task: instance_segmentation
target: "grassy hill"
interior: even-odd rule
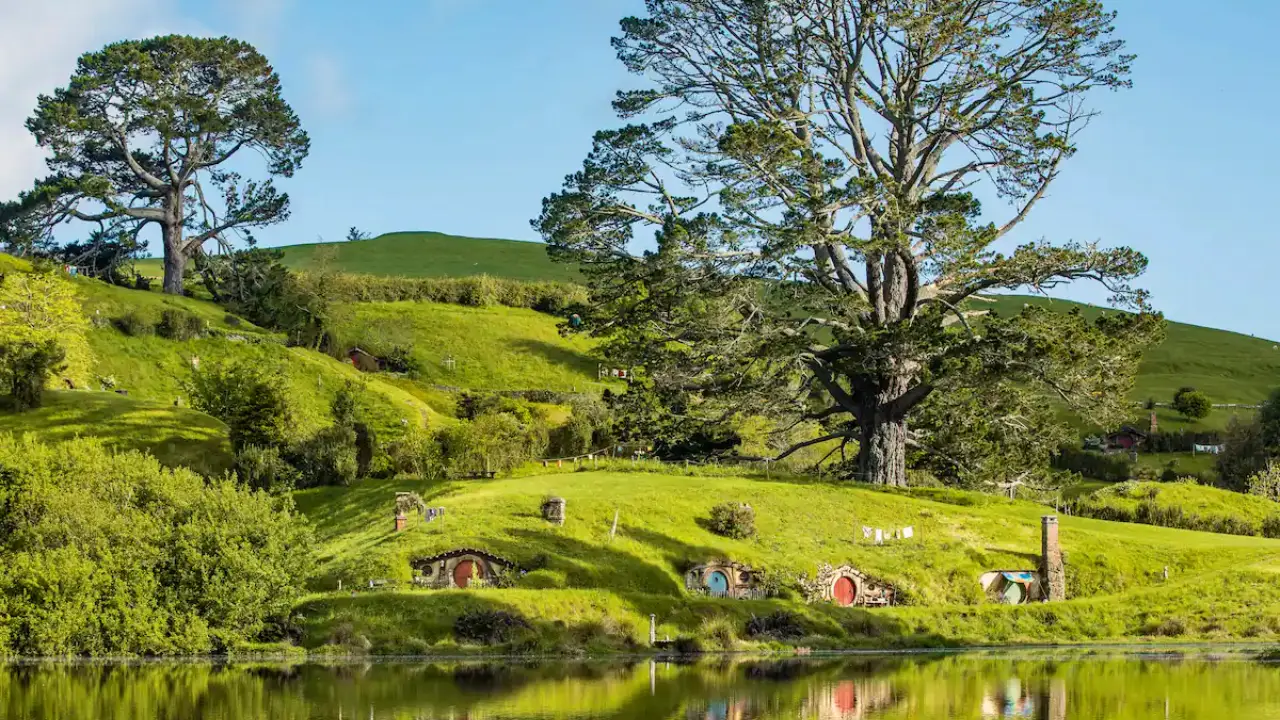
[[[396,346],[408,348],[420,367],[422,383],[479,389],[547,389],[561,391],[599,389],[605,386],[598,382],[597,362],[591,355],[592,341],[583,337],[561,338],[556,327],[560,319],[531,310],[502,307],[481,308],[422,302],[348,304],[335,313],[337,330],[345,340],[374,353],[384,353]]]
[[[514,610],[530,618],[548,648],[581,641],[584,633],[602,642],[644,638],[649,612],[659,615],[659,634],[708,633],[703,624],[723,616],[738,632],[748,616],[783,608],[802,614],[811,631],[836,644],[954,644],[1035,641],[1086,641],[1161,634],[1195,637],[1276,637],[1280,623],[1280,542],[1068,517],[1061,518],[1061,534],[1068,560],[1069,602],[1015,608],[986,603],[976,581],[981,571],[1036,567],[1042,506],[961,492],[894,494],[856,486],[773,479],[618,472],[614,470],[432,485],[403,480],[368,482],[352,489],[324,488],[297,493],[298,506],[318,527],[321,565],[316,594],[301,607],[310,647],[361,635],[381,652],[424,651],[449,647],[452,618],[468,606]],[[910,606],[870,611],[804,605],[796,600],[720,601],[688,595],[680,577],[685,566],[716,558],[731,558],[790,577],[816,571],[819,562],[849,563],[897,585]],[[398,590],[355,594],[329,592],[341,579],[348,588],[372,579],[409,580],[409,558],[458,547],[482,548],[526,565],[545,564],[521,578],[516,589],[467,592]],[[743,542],[721,538],[702,527],[711,505],[728,500],[749,502],[757,511],[758,537]],[[415,518],[406,532],[394,533],[391,518],[395,491],[416,490],[433,506],[447,507],[445,519],[426,523]],[[860,526],[916,528],[915,539],[877,547],[860,540]],[[551,493],[567,498],[568,522],[562,527],[547,525],[536,514],[541,500]],[[615,509],[620,519],[616,539],[608,537]],[[1166,564],[1173,574],[1167,583],[1160,576]]]
[[[576,281],[581,279],[575,268],[553,262],[547,257],[545,245],[539,243],[497,239],[463,237],[431,232],[394,232],[363,241],[307,244],[280,247],[284,252],[284,264],[296,270],[312,271],[324,268],[344,272],[413,277],[457,277],[483,274],[520,280],[549,280]],[[163,276],[162,264],[157,258],[138,262],[138,272],[153,277]]]
[[[128,397],[109,392],[51,391],[46,394],[43,407],[20,414],[0,414],[0,433],[34,433],[47,442],[56,442],[82,437],[102,438],[118,450],[138,450],[148,452],[169,467],[187,466],[207,474],[219,474],[231,467],[232,457],[227,428],[222,422],[195,410]]]

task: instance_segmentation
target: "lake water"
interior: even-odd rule
[[[1239,656],[1074,655],[933,655],[866,656],[782,661],[715,659],[689,664],[642,661],[532,664],[383,662],[285,666],[190,663],[0,665],[0,718],[42,720],[244,720],[341,719],[346,720],[608,718],[641,720],[886,719],[1032,718],[1040,720],[1144,719],[1209,720],[1280,720],[1280,664],[1258,662]]]

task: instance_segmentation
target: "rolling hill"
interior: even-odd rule
[[[550,261],[541,243],[460,237],[431,232],[396,232],[359,242],[293,245],[283,247],[286,265],[303,270],[314,270],[323,265],[337,271],[412,277],[464,276],[482,274],[524,280],[580,280],[575,268]],[[1259,404],[1273,388],[1280,387],[1280,350],[1275,342],[1228,331],[1170,322],[1165,343],[1149,351],[1141,366],[1132,400],[1168,402],[1178,388],[1189,385],[1206,392],[1214,403]],[[995,303],[982,305],[1003,313],[1016,313],[1023,303],[1048,304],[1065,310],[1079,306],[1089,316],[1105,309],[1064,300],[1009,295],[994,297]],[[1157,415],[1165,429],[1224,427],[1232,415],[1249,411],[1218,411],[1202,422],[1189,423],[1163,408]],[[159,261],[149,260],[140,264],[145,272],[159,275]]]
[[[541,280],[576,281],[581,278],[575,268],[553,262],[547,257],[545,245],[535,242],[453,236],[434,232],[394,232],[363,241],[307,244],[283,246],[285,265],[296,270],[311,271],[327,268],[344,272],[412,277],[457,277],[483,274],[526,281]],[[163,267],[157,258],[138,262],[138,272],[151,277],[161,277]]]
[[[711,643],[725,632],[710,630],[718,621],[740,636],[748,617],[783,610],[796,613],[815,636],[814,645],[949,645],[1034,642],[1082,642],[1174,633],[1185,638],[1270,637],[1280,633],[1280,542],[1062,516],[1062,545],[1068,556],[1068,602],[1009,607],[985,601],[976,579],[985,570],[1036,567],[1044,506],[959,491],[883,492],[860,486],[764,476],[679,475],[655,466],[639,472],[620,464],[592,471],[555,473],[482,482],[427,483],[410,479],[365,482],[354,488],[321,488],[295,493],[296,505],[316,524],[321,567],[312,586],[318,592],[300,606],[308,649],[358,638],[375,653],[450,652],[454,617],[468,609],[500,609],[524,615],[532,624],[539,643],[526,651],[561,651],[593,641],[644,644],[650,612],[659,618],[659,636],[696,635]],[[819,563],[849,563],[898,587],[906,606],[866,611],[798,600],[715,600],[688,593],[682,581],[686,567],[719,557],[747,563],[787,579],[816,572]],[[529,569],[510,589],[424,591],[409,588],[409,559],[459,547],[483,549]],[[756,510],[756,538],[729,540],[705,529],[710,507],[724,501],[747,502]],[[446,517],[428,522],[415,517],[404,532],[395,532],[391,518],[396,491],[418,491],[430,505],[446,507]],[[858,526],[915,526],[915,538],[877,546],[862,540]],[[548,494],[567,499],[567,523],[562,527],[543,522],[537,508]],[[335,592],[336,586],[359,587],[375,578],[392,584],[382,592]],[[610,531],[616,510],[619,518],[616,538]]]

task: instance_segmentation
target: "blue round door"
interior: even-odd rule
[[[720,571],[714,571],[707,577],[707,583],[709,590],[712,595],[725,595],[728,591],[728,581],[726,575]]]

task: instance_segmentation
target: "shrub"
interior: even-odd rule
[[[18,412],[39,408],[42,404],[44,388],[49,377],[64,368],[65,352],[53,339],[41,343],[27,342],[11,342],[0,344],[0,391],[3,395],[1,403]]]
[[[512,642],[525,632],[531,629],[531,625],[524,617],[514,613],[500,610],[467,609],[454,620],[453,630],[455,637],[460,641],[488,645],[498,645]]]
[[[697,638],[688,636],[681,636],[676,639],[673,644],[673,650],[680,655],[693,655],[700,654],[704,652],[702,644]]]
[[[1112,482],[1121,482],[1129,479],[1133,472],[1133,465],[1127,458],[1117,455],[1106,455],[1097,452],[1083,451],[1073,447],[1061,447],[1051,462],[1053,468],[1078,473],[1085,477]]]
[[[1248,490],[1250,494],[1266,498],[1280,503],[1280,465],[1270,465],[1267,469],[1251,477],[1248,482]]]
[[[474,421],[457,423],[440,434],[447,465],[455,472],[471,472],[481,470],[497,472],[506,472],[539,456],[546,448],[546,433],[539,426],[522,424],[514,415],[506,413],[488,413],[477,417]]]
[[[183,341],[200,337],[206,330],[206,323],[202,318],[188,311],[171,308],[162,311],[160,321],[155,328],[156,334],[167,339]]]
[[[301,478],[300,472],[284,459],[277,448],[272,447],[264,448],[253,446],[246,446],[236,453],[234,470],[239,481],[248,488],[276,493],[292,491],[298,484]]]
[[[444,476],[444,455],[439,441],[434,434],[423,428],[413,426],[403,435],[389,446],[388,451],[394,472],[413,476],[426,480],[437,480]]]
[[[1261,527],[1262,535],[1268,538],[1280,539],[1280,515],[1274,515],[1265,519]]]
[[[319,431],[309,438],[295,445],[289,452],[289,461],[300,473],[297,487],[302,488],[336,485],[348,486],[357,479],[359,468],[357,457],[356,434],[352,428],[333,426]]]
[[[746,539],[755,535],[755,514],[753,508],[746,503],[726,502],[714,506],[710,511],[709,529],[716,534],[733,539]]]
[[[139,337],[152,334],[153,327],[150,321],[135,309],[130,309],[115,319],[114,323],[118,330],[126,335],[133,337]]]
[[[737,643],[737,638],[734,624],[728,617],[717,615],[703,619],[699,629],[699,636],[714,648],[725,651],[734,649]]]
[[[190,471],[164,469],[154,458],[138,452],[116,453],[97,441],[80,440],[54,445],[0,436],[0,567],[0,600],[10,632],[7,644],[0,639],[0,654],[53,655],[142,655],[215,652],[255,639],[287,618],[312,568],[311,537],[305,519],[296,515],[289,499],[248,492],[227,479],[208,482]]]
[[[782,640],[791,640],[805,636],[805,630],[798,616],[792,612],[784,611],[777,611],[765,616],[757,616],[753,615],[746,625],[746,636],[753,638],[758,638]]]
[[[1212,409],[1212,404],[1207,395],[1190,387],[1183,387],[1175,394],[1171,407],[1180,414],[1190,419],[1200,419],[1208,416]]]
[[[277,371],[246,361],[228,363],[210,363],[194,373],[185,385],[194,407],[221,420],[229,426],[232,445],[237,450],[248,446],[269,447],[279,444],[282,440],[288,417],[288,409],[284,392],[286,384]]]

